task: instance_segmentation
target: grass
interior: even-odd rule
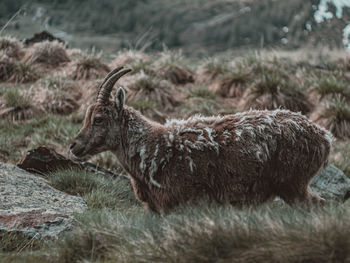
[[[247,88],[247,84],[251,82],[251,78],[250,73],[245,71],[245,69],[241,67],[238,67],[218,77],[218,80],[214,83],[212,88],[216,94],[217,94],[225,98],[230,97],[236,97],[234,98],[241,97],[244,93],[244,92]]]
[[[147,110],[153,109],[155,106],[155,102],[148,100],[147,101],[143,100],[133,100],[128,102],[128,105],[142,112],[146,111]]]
[[[202,86],[196,86],[190,89],[189,88],[189,93],[191,97],[200,97],[200,98],[212,100],[216,98],[216,96],[213,92]]]
[[[141,51],[132,49],[129,49],[129,50],[118,52],[114,59],[110,64],[112,65],[111,68],[115,68],[119,66],[126,66],[133,70],[132,71],[131,74],[135,74],[140,72],[142,71],[146,73],[150,73],[154,74],[151,69],[152,59],[145,53]]]
[[[143,101],[153,103],[156,108],[165,111],[172,110],[178,103],[174,97],[174,88],[170,82],[166,81],[154,76],[150,76],[141,72],[140,74],[136,75],[134,79],[129,82],[128,87],[130,89],[130,93],[127,96],[127,101]]]
[[[331,161],[350,178],[350,141],[338,140],[333,145],[333,153],[331,157]]]
[[[75,215],[79,224],[69,233],[59,240],[31,240],[19,235],[5,235],[0,232],[0,262],[202,262],[350,262],[350,204],[328,204],[324,207],[314,207],[310,211],[300,206],[291,207],[270,202],[260,207],[239,209],[226,205],[219,205],[204,202],[195,207],[187,206],[178,207],[170,213],[161,215],[148,214],[143,211],[142,204],[136,200],[130,184],[124,177],[112,178],[81,171],[70,170],[53,173],[45,179],[54,187],[69,194],[83,196],[88,206],[87,212]],[[127,90],[127,104],[139,110],[151,118],[178,117],[184,118],[196,113],[208,116],[235,112],[241,96],[237,95],[233,101],[210,90],[210,85],[224,79],[229,87],[242,85],[243,102],[248,106],[284,107],[302,111],[310,106],[305,100],[305,83],[319,71],[308,66],[307,72],[292,61],[264,60],[260,57],[249,57],[241,63],[231,64],[215,59],[199,67],[208,71],[202,76],[210,76],[201,84],[174,84],[164,75],[155,75],[156,63],[165,67],[184,64],[181,53],[171,52],[154,62],[140,66],[139,72],[121,79]],[[12,120],[0,120],[0,161],[17,163],[27,150],[42,145],[48,145],[61,153],[65,152],[71,140],[82,126],[83,116],[75,108],[64,116],[49,113],[40,115],[19,123]],[[81,104],[90,101],[89,96],[96,97],[95,90],[100,82],[83,78],[80,82],[50,72],[31,86],[17,86],[13,83],[0,86],[0,102],[7,107],[27,109],[37,105],[46,106],[25,90],[36,90],[48,105],[62,104],[62,98],[71,96]],[[349,127],[350,114],[348,102],[342,92],[345,85],[341,80],[333,81],[327,74],[326,88],[337,95],[329,106],[325,117],[335,123],[341,123],[342,141],[336,142],[331,160],[349,176]],[[119,174],[124,174],[113,153],[103,153],[91,158],[92,162],[104,168],[110,169]],[[249,102],[244,95],[248,93],[253,99]],[[79,91],[87,96],[79,98]],[[85,54],[76,59],[87,59]],[[199,68],[196,75],[201,76]]]
[[[62,151],[69,143],[72,138],[76,135],[80,128],[80,124],[77,124],[67,121],[67,117],[55,115],[50,115],[43,116],[39,116],[21,123],[13,122],[9,120],[0,120],[0,132],[2,135],[0,138],[0,151],[7,153],[6,159],[1,161],[15,162],[19,161],[21,157],[25,154],[26,150],[42,145],[50,145],[58,151]]]
[[[350,86],[344,80],[340,79],[333,75],[331,76],[323,76],[320,78],[316,80],[315,86],[313,89],[320,95],[320,99],[323,99],[325,96],[330,95],[334,96],[339,95],[347,99],[350,99]]]
[[[40,80],[40,85],[48,89],[55,90],[65,90],[70,88],[76,84],[65,76],[55,75],[57,76],[48,76]]]
[[[6,55],[10,57],[18,60],[19,59],[24,55],[23,46],[23,44],[17,39],[13,37],[9,36],[3,36],[5,37],[0,37],[0,51],[4,52]]]
[[[8,81],[10,78],[15,67],[15,63],[6,55],[4,53],[0,53],[0,80],[1,82]]]
[[[227,62],[214,57],[215,58],[207,58],[202,62],[197,71],[197,77],[196,81],[200,83],[203,83],[212,81],[219,76],[224,74],[230,71],[230,68]]]
[[[84,80],[95,79],[103,77],[110,71],[110,69],[107,65],[102,62],[100,57],[95,55],[88,55],[83,57],[76,62],[72,73],[71,74],[72,79],[75,80]]]
[[[36,69],[30,64],[23,62],[20,61],[15,63],[12,71],[9,80],[10,81],[17,83],[24,83],[33,82],[39,79],[40,75]]]
[[[305,114],[309,112],[312,108],[312,106],[305,94],[301,91],[293,81],[284,79],[283,76],[279,75],[275,73],[268,73],[264,72],[252,85],[248,91],[248,97],[245,102],[244,109],[249,109],[250,107],[258,109],[268,109],[272,110],[280,107]]]
[[[142,213],[137,206],[133,205],[112,210],[90,210],[78,216],[79,226],[62,241],[49,243],[45,251],[51,262],[212,262],[341,262],[347,262],[350,258],[350,224],[348,219],[350,211],[349,206],[343,205],[335,206],[329,205],[323,208],[315,208],[310,211],[301,208],[268,204],[261,207],[248,210],[241,210],[228,206],[220,206],[204,203],[195,207],[180,207],[171,214],[160,216]],[[28,254],[27,259],[31,263],[31,257],[37,260],[39,254]]]
[[[104,177],[83,171],[69,171],[63,170],[50,175],[49,178],[50,184],[57,189],[69,194],[82,196],[86,201],[89,209],[118,209],[127,208],[131,206],[139,206],[133,194],[129,180],[124,177],[117,177],[116,179]]]
[[[324,124],[326,128],[330,130],[336,137],[341,138],[350,138],[350,106],[348,102],[343,98],[338,96],[331,100],[330,102],[324,109],[320,116],[319,115],[319,120],[324,120]]]
[[[40,80],[34,87],[30,89],[31,95],[33,99],[39,106],[42,111],[51,113],[58,114],[66,115],[71,113],[78,109],[79,105],[77,101],[81,98],[82,94],[80,93],[78,84],[69,79],[65,76],[55,75],[57,76],[48,76]]]
[[[70,61],[65,48],[64,45],[56,41],[49,42],[48,40],[43,42],[35,43],[28,51],[25,57],[25,61],[31,64],[40,64],[53,67],[57,67],[64,63],[66,63]]]
[[[188,67],[186,62],[182,54],[183,53],[179,51],[175,51],[165,50],[160,54],[160,58],[154,62],[155,72],[158,77],[162,79],[166,79],[173,83],[173,84],[180,85],[194,82],[193,73],[191,69]]]
[[[31,107],[32,105],[29,97],[21,94],[18,89],[12,89],[5,92],[3,96],[6,103],[6,106],[10,107],[27,109]]]

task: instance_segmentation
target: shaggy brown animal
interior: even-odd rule
[[[151,121],[132,108],[124,105],[125,94],[123,89],[119,89],[114,102],[109,100],[110,93],[116,81],[130,70],[118,68],[109,74],[101,85],[96,102],[89,107],[86,114],[84,125],[69,148],[75,158],[85,158],[108,150],[114,153],[125,170],[130,176],[133,188],[137,198],[153,211],[167,211],[180,204],[196,202],[203,199],[240,206],[259,204],[278,195],[289,204],[297,202],[309,204],[324,200],[309,191],[309,183],[319,170],[326,166],[331,146],[332,136],[328,131],[311,122],[303,115],[286,110],[262,111],[250,111],[232,115],[209,117],[194,116],[186,120],[170,120],[164,125]]]

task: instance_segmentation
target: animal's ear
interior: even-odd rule
[[[116,102],[115,100],[117,111],[119,112],[123,109],[125,100],[125,91],[124,89],[120,87],[117,91],[116,98]]]

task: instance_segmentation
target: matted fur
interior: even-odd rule
[[[87,157],[108,150],[114,153],[125,170],[130,176],[134,191],[138,199],[153,211],[166,211],[180,204],[196,202],[205,198],[220,203],[229,203],[239,206],[259,204],[276,196],[280,197],[288,203],[301,202],[309,203],[320,201],[319,197],[309,191],[308,185],[318,171],[327,165],[331,146],[332,136],[329,132],[310,121],[303,115],[286,110],[262,111],[257,110],[224,116],[204,117],[197,115],[185,120],[170,120],[164,125],[151,121],[132,108],[124,105],[124,91],[118,90],[116,102],[105,104],[92,104],[87,111],[84,125],[71,146],[72,153],[80,158]],[[102,117],[103,124],[96,124],[96,119],[100,122]]]

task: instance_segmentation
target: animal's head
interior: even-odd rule
[[[123,110],[125,98],[125,91],[121,88],[118,89],[115,101],[110,101],[109,98],[114,85],[120,77],[131,71],[130,69],[124,69],[123,67],[119,67],[109,73],[101,84],[100,84],[96,102],[89,106],[87,110],[83,126],[76,137],[75,137],[70,146],[70,153],[77,159],[86,159],[94,155],[105,151],[110,150],[120,143],[120,132],[121,128],[120,126]]]

